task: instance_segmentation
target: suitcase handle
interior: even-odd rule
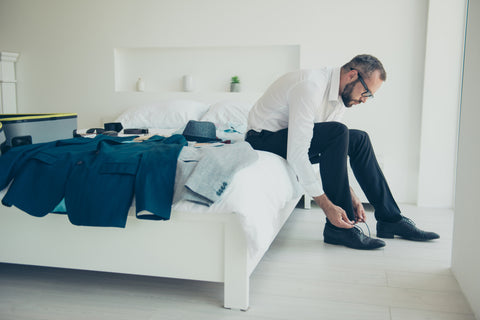
[[[29,136],[20,136],[14,137],[11,139],[11,143],[12,147],[16,147],[19,146],[32,144],[32,136],[28,135]]]

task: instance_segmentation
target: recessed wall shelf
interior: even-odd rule
[[[136,83],[139,77],[143,79],[145,86],[145,92],[178,92],[184,90],[184,76],[188,75],[191,79],[191,91],[196,92],[204,91],[217,92],[229,91],[231,76],[239,76],[241,83],[242,91],[252,91],[257,92],[264,91],[276,78],[285,73],[299,68],[300,62],[300,45],[272,45],[270,46],[206,47],[163,47],[141,48],[114,48],[115,78],[115,88],[116,92],[136,91]]]

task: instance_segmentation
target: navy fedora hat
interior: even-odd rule
[[[187,124],[183,132],[183,135],[188,141],[207,142],[221,141],[221,139],[217,139],[216,134],[216,128],[213,122],[205,121],[200,121],[190,120]]]

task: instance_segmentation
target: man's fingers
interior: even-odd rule
[[[356,218],[357,220],[357,222],[365,222],[366,220],[366,216],[364,212],[360,212]]]
[[[349,219],[344,210],[341,214],[341,216],[342,220],[350,224],[354,224],[355,223],[350,220]]]
[[[365,210],[364,212],[363,210],[362,215],[363,222],[365,222],[367,218],[366,215]]]
[[[330,222],[335,226],[341,228],[345,228],[349,229],[354,227],[354,222],[350,221],[346,213],[342,208],[337,206],[333,206],[332,210],[326,210],[325,213]]]
[[[338,227],[340,228],[344,228],[349,229],[354,227],[353,225],[346,222],[342,220],[339,220],[334,223],[333,224]]]
[[[366,216],[365,209],[364,211],[363,206],[358,206],[360,207],[354,207],[354,211],[355,215],[356,223],[361,222],[366,222],[367,217]]]
[[[340,215],[340,219],[337,220],[335,225],[338,227],[343,228],[352,228],[354,227],[353,222],[349,220],[345,212],[343,211]]]

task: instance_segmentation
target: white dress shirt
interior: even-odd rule
[[[318,196],[324,193],[321,181],[315,173],[309,159],[308,153],[313,135],[313,128],[315,123],[331,121],[340,121],[346,108],[339,95],[340,73],[340,68],[320,68],[322,69],[301,70],[288,73],[276,80],[256,103],[251,110],[248,117],[248,130],[254,130],[258,132],[266,130],[275,132],[288,127],[287,160],[296,173],[300,183],[308,194],[313,197]]]

